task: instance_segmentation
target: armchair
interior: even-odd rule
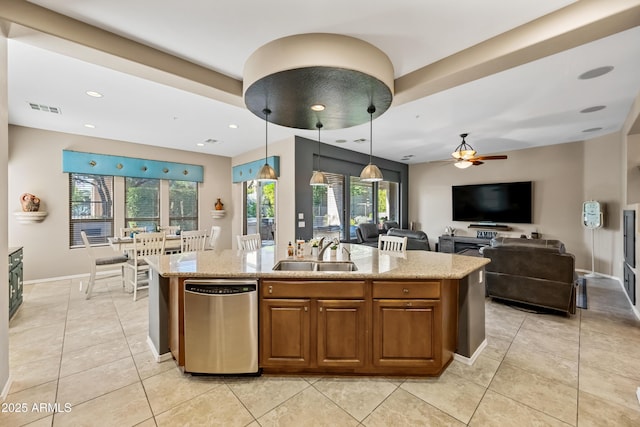
[[[369,246],[378,247],[378,239],[379,233],[377,225],[372,223],[362,223],[357,226],[356,233],[358,243],[367,245]]]

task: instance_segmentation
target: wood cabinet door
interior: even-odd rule
[[[442,344],[441,308],[438,300],[373,300],[373,362],[375,366],[394,367],[411,367],[440,369],[442,357],[439,350]]]
[[[366,327],[365,304],[364,300],[317,300],[317,366],[363,366],[365,360],[366,338]]]
[[[310,299],[262,299],[260,309],[260,329],[261,363],[263,367],[274,367],[278,366],[289,367],[295,367],[310,366],[310,342],[311,338],[310,321]]]

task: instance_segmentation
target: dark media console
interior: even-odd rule
[[[453,253],[459,253],[468,249],[478,249],[484,246],[488,246],[490,243],[490,238],[479,238],[443,235],[439,237],[438,248],[438,252]]]

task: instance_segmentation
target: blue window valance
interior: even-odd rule
[[[265,158],[251,162],[234,166],[232,169],[232,173],[233,183],[238,183],[253,180],[260,169],[265,163]],[[277,176],[280,177],[279,166],[279,156],[271,156],[266,159],[268,164],[275,170]]]
[[[118,156],[63,150],[62,163],[63,172],[130,177],[203,182],[203,166],[171,162],[159,161]]]

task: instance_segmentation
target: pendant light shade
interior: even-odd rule
[[[466,133],[460,134],[462,140],[461,144],[457,146],[452,154],[453,157],[457,159],[462,159],[467,160],[473,158],[476,152],[470,145],[466,143],[465,138],[469,135]],[[462,168],[469,167],[467,166],[457,166]]]
[[[275,171],[268,163],[268,155],[267,151],[268,143],[268,115],[272,112],[267,108],[262,110],[265,116],[265,163],[260,169],[257,174],[255,179],[259,181],[277,181],[277,175]]]
[[[370,115],[370,159],[369,163],[362,171],[360,175],[360,179],[365,182],[378,182],[383,180],[383,176],[381,172],[377,166],[372,163],[372,128],[373,114],[376,110],[374,105],[370,105],[367,110]]]
[[[320,165],[320,152],[321,144],[320,135],[320,131],[323,126],[319,121],[316,125],[318,129],[318,167],[316,171],[314,171],[309,184],[312,186],[327,186],[328,184],[327,178],[321,170]]]

